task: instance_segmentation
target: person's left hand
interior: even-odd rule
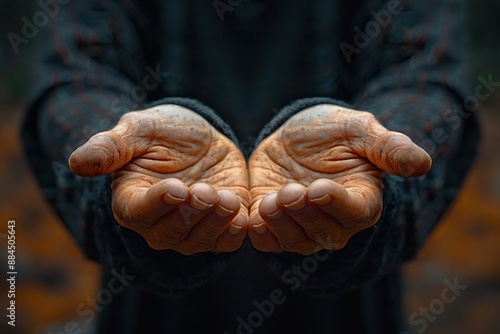
[[[382,176],[384,172],[406,177],[423,175],[431,168],[431,157],[404,134],[389,131],[380,124],[372,114],[331,105],[320,105],[302,111],[291,118],[258,146],[249,160],[250,188],[252,200],[249,222],[249,236],[255,249],[266,252],[289,251],[307,255],[322,249],[340,250],[354,234],[375,224],[380,217],[382,209]]]

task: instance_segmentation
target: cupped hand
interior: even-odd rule
[[[249,201],[247,168],[243,155],[232,142],[213,127],[203,118],[189,109],[174,105],[164,105],[145,110],[125,114],[112,130],[96,134],[74,152],[69,159],[70,168],[78,175],[91,177],[110,174],[112,179],[112,208],[114,216],[119,224],[142,235],[150,246],[156,250],[170,249],[186,255],[207,251],[220,252],[230,252],[239,248],[246,237]]]
[[[291,118],[259,145],[250,158],[249,163],[251,203],[248,234],[255,248],[265,252],[289,251],[307,255],[322,249],[337,250],[343,248],[353,235],[374,225],[382,214],[382,177],[384,172],[405,177],[424,175],[431,168],[431,157],[404,134],[390,131],[383,127],[371,113],[354,110],[333,105],[319,105],[302,111]]]

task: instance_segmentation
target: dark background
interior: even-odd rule
[[[0,333],[60,333],[69,320],[79,321],[75,308],[87,298],[95,296],[99,286],[98,278],[99,266],[85,260],[51,210],[43,200],[23,157],[19,137],[19,123],[25,108],[25,98],[30,82],[38,80],[29,76],[31,45],[22,45],[18,54],[14,53],[7,38],[8,31],[19,33],[24,15],[29,18],[39,9],[33,0],[0,0],[0,155],[0,265],[1,269],[0,292],[0,310],[5,310],[6,300],[6,245],[7,221],[14,218],[17,223],[17,264],[18,268],[16,300],[17,308],[16,327],[7,326],[4,311],[0,314]],[[500,92],[495,92],[494,96],[482,103],[478,113],[483,129],[483,138],[478,157],[458,199],[433,234],[417,259],[405,265],[405,310],[408,316],[422,308],[426,308],[441,296],[445,279],[452,281],[456,278],[461,285],[467,285],[467,289],[430,322],[424,332],[430,334],[487,334],[500,333]],[[478,76],[493,76],[494,81],[500,81],[500,0],[467,0],[468,18],[465,29],[469,35],[468,59],[471,68],[470,87],[474,87]],[[413,330],[421,328],[414,325]]]

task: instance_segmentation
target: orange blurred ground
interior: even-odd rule
[[[410,315],[414,312],[419,312],[419,307],[428,307],[435,298],[439,299],[446,279],[453,281],[456,277],[460,285],[467,285],[467,289],[451,304],[447,304],[445,310],[429,323],[425,330],[425,334],[500,334],[500,104],[498,100],[491,102],[478,111],[482,127],[482,140],[478,156],[461,192],[451,209],[434,231],[417,258],[406,266],[406,312]],[[416,330],[424,327],[410,326]]]
[[[405,266],[406,312],[409,316],[421,307],[428,307],[433,300],[440,297],[446,279],[453,281],[456,277],[460,283],[467,285],[467,289],[434,320],[427,323],[425,334],[491,334],[500,333],[500,114],[500,103],[491,103],[478,112],[483,126],[483,139],[479,156],[462,192],[449,213],[434,232],[417,259]],[[15,330],[1,321],[0,333],[12,333],[35,334],[61,331],[65,323],[73,318],[76,322],[76,306],[88,297],[95,295],[99,286],[98,277],[99,270],[98,266],[85,260],[53,213],[43,200],[22,156],[18,135],[18,126],[23,108],[13,108],[2,116],[0,150],[2,161],[0,168],[1,199],[0,204],[0,243],[3,254],[6,241],[6,222],[10,219],[17,220],[17,261],[18,269],[17,318]],[[3,296],[6,286],[2,280],[0,286]],[[0,308],[4,309],[6,299],[2,297]],[[410,326],[415,333],[422,327]]]

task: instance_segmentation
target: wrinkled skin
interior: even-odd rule
[[[430,169],[431,157],[402,133],[387,131],[372,114],[331,105],[321,105],[304,110],[292,117],[258,146],[249,161],[251,204],[248,233],[255,248],[265,252],[289,251],[307,255],[322,249],[340,250],[354,234],[375,224],[380,217],[382,208],[382,177],[384,172],[405,177],[420,176]]]
[[[163,105],[146,110],[125,114],[113,129],[94,136],[71,155],[69,165],[76,174],[89,177],[112,174],[112,210],[118,223],[141,234],[152,248],[158,250],[171,249],[186,255],[207,251],[230,252],[239,248],[248,233],[255,248],[267,252],[289,251],[306,255],[322,249],[341,249],[355,233],[374,225],[380,217],[382,208],[382,177],[384,172],[405,177],[424,175],[430,168],[431,160],[428,154],[405,135],[385,129],[372,114],[331,105],[322,105],[303,110],[294,116],[261,143],[250,157],[248,171],[244,157],[231,141],[220,133],[199,115],[185,108],[173,105]]]
[[[96,134],[70,156],[69,163],[71,169],[78,175],[92,177],[107,174],[112,176],[112,208],[115,218],[119,224],[142,235],[150,246],[156,250],[170,249],[186,255],[207,251],[228,252],[238,249],[246,238],[249,200],[247,167],[243,155],[230,140],[221,134],[199,115],[185,108],[174,105],[163,105],[146,110],[126,113],[112,130]]]

